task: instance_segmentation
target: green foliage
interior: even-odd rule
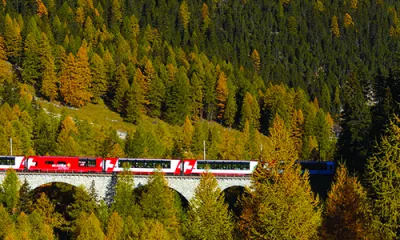
[[[396,238],[398,236],[399,228],[399,209],[400,196],[397,184],[400,175],[399,162],[400,151],[398,146],[400,141],[400,130],[399,126],[400,120],[396,115],[387,128],[384,136],[383,136],[372,157],[369,158],[366,170],[368,182],[371,187],[371,193],[373,201],[373,211],[378,219],[375,224],[382,239]]]
[[[209,172],[207,172],[202,175],[200,182],[195,191],[195,194],[193,198],[190,202],[190,207],[186,221],[184,224],[184,234],[186,238],[191,239],[233,239],[232,233],[233,229],[233,226],[230,213],[229,213],[227,204],[224,202],[224,198],[221,194],[221,190],[219,189],[217,179]]]
[[[78,220],[77,223],[77,227],[75,232],[76,238],[78,240],[104,240],[105,236],[101,228],[100,223],[95,214],[91,213],[92,214],[82,214]]]
[[[12,169],[8,169],[6,173],[5,177],[1,185],[1,193],[0,197],[1,201],[9,212],[11,213],[15,213],[17,209],[16,208],[18,204],[19,196],[20,183],[16,172]]]

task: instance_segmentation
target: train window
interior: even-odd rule
[[[45,161],[45,164],[50,165],[54,164],[54,161]]]
[[[80,158],[79,161],[79,167],[95,167],[96,165],[96,159],[92,159],[86,158],[88,159]]]
[[[66,165],[66,162],[59,162],[56,164],[61,165]]]
[[[239,169],[244,170],[250,170],[250,163],[246,162],[242,162],[241,164],[241,168]]]
[[[13,157],[1,157],[0,160],[0,165],[15,165],[15,158]]]
[[[306,163],[304,162],[299,163],[301,164],[301,169],[304,170],[306,169],[311,170],[326,170],[327,168],[327,167],[326,163],[322,162],[315,163],[315,162]]]
[[[205,169],[207,164],[208,163],[202,162],[197,162],[197,169]]]

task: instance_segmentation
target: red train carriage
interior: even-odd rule
[[[16,170],[19,171],[23,171],[25,168],[25,164],[26,158],[23,156],[0,156],[0,170],[6,170],[11,168]]]
[[[135,174],[150,174],[154,173],[154,169],[160,166],[165,174],[174,174],[179,175],[181,172],[181,160],[177,159],[149,159],[127,158],[105,158],[105,172],[109,173],[114,172],[120,172],[124,170],[124,167],[128,167],[131,172]]]
[[[26,166],[29,171],[35,171],[58,172],[76,172],[81,173],[85,172],[87,173],[91,172],[96,173],[101,173],[103,170],[103,158],[77,157],[50,156],[29,156],[27,166]]]

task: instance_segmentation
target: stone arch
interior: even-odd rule
[[[241,215],[242,211],[242,207],[241,207],[239,199],[245,194],[245,187],[243,186],[230,186],[222,191],[221,194],[222,195],[223,195],[225,199],[225,203],[229,204],[228,205],[228,209],[237,217],[239,217]]]

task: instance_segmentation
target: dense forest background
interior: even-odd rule
[[[262,158],[262,145],[268,145],[266,137],[277,114],[282,119],[295,140],[299,159],[345,159],[353,170],[361,171],[391,113],[398,111],[398,58],[396,53],[400,36],[397,1],[237,1],[179,1],[67,0],[5,1],[1,2],[0,35],[2,127],[1,142],[2,154],[8,154],[8,138],[14,138],[15,154],[103,155],[142,157],[201,157],[203,140],[207,140],[208,158],[255,159]],[[45,100],[68,107],[78,108],[92,104],[104,105],[122,116],[124,121],[136,124],[125,139],[119,139],[116,127],[98,126],[91,121],[72,119],[64,111],[56,119],[49,108],[41,109]]]

